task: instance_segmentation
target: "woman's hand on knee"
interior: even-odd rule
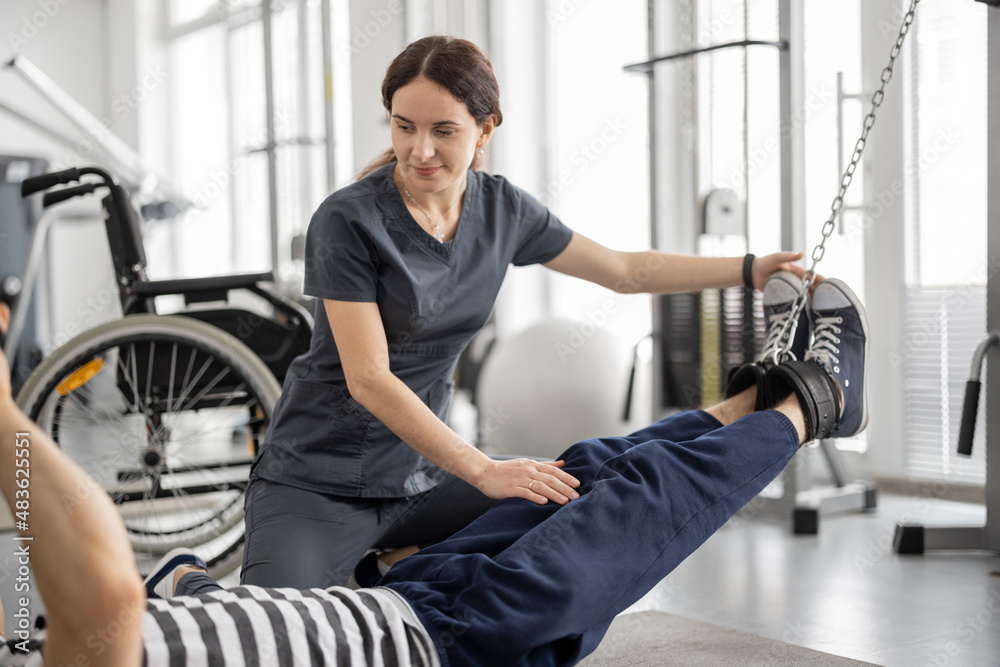
[[[564,504],[579,496],[575,489],[580,483],[576,478],[561,469],[565,461],[544,462],[527,459],[512,459],[508,460],[494,460],[476,485],[486,496],[497,499],[516,497],[523,498],[539,504],[545,504],[550,500],[559,504]]]

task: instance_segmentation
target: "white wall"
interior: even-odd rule
[[[56,0],[5,0],[0,6],[0,34],[4,35],[0,48],[0,56],[5,64],[18,52],[22,54],[63,88],[90,112],[100,117],[105,110],[106,76],[104,40],[105,30],[102,0],[75,0],[64,4]],[[0,150],[6,153],[18,153],[41,156],[56,162],[66,162],[67,151],[46,136],[0,111]],[[4,66],[0,71],[0,101],[6,106],[14,107],[40,122],[53,124],[62,131],[71,132],[72,128],[11,69]]]
[[[99,0],[8,0],[0,4],[0,33],[4,37],[0,51],[6,64],[15,53],[15,49],[94,116],[111,124],[108,56],[113,50],[108,35],[103,2]],[[111,317],[113,302],[106,293],[112,278],[109,255],[97,199],[93,198],[53,210],[51,214],[68,219],[55,223],[51,237],[47,279],[53,299],[41,309],[43,346],[47,352],[93,322]],[[92,163],[95,156],[93,137],[75,127],[13,70],[8,67],[0,68],[0,103],[72,139],[68,145],[0,110],[0,153],[44,157],[56,168]]]
[[[406,22],[402,0],[350,0],[351,50],[351,88],[353,119],[354,163],[355,171],[359,170],[391,145],[385,110],[382,104],[380,88],[387,66],[406,44]]]

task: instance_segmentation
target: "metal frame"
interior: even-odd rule
[[[1000,254],[1000,165],[1000,11],[990,11],[988,22],[988,177],[989,188],[987,222],[988,247],[987,256],[991,266]],[[987,357],[987,473],[987,522],[984,535],[986,548],[1000,552],[1000,352],[995,347]],[[1000,329],[1000,278],[995,270],[990,270],[987,286],[987,329],[991,331]]]

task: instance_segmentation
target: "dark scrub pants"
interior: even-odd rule
[[[442,539],[481,514],[493,502],[468,485],[452,477],[404,443],[350,395],[322,299],[376,303],[385,331],[390,370],[442,420],[446,419],[452,392],[451,378],[460,353],[488,319],[508,267],[547,262],[565,250],[573,233],[539,202],[501,177],[469,171],[461,215],[454,240],[442,244],[425,232],[411,216],[392,178],[391,164],[332,194],[318,209],[307,230],[304,293],[318,298],[310,350],[291,363],[270,427],[253,470],[246,500],[247,541],[241,583],[265,586],[321,587],[344,584],[358,559],[368,547],[426,543]]]
[[[260,479],[250,485],[246,505],[247,538],[241,582],[280,582],[281,587],[305,588],[344,585],[352,573],[354,566],[369,548],[395,548],[416,544],[425,546],[444,539],[465,526],[496,503],[462,480],[450,475],[442,483],[429,490],[408,498],[388,499],[348,498],[318,493]]]
[[[536,505],[522,499],[507,499],[446,541],[399,561],[380,582],[405,597],[437,646],[444,665],[571,665],[596,648],[614,617],[642,597],[777,476],[799,448],[798,435],[789,419],[777,411],[755,412],[725,427],[703,410],[676,414],[626,437],[583,440],[564,452],[565,470],[581,480],[581,497],[564,505]]]

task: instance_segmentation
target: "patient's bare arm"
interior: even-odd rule
[[[90,476],[60,452],[59,448],[18,409],[11,396],[10,374],[6,358],[0,352],[0,486],[24,540],[11,542],[8,548],[20,551],[19,558],[29,561],[37,583],[37,593],[45,603],[48,619],[48,641],[44,650],[45,664],[138,665],[141,661],[141,633],[145,596],[122,520],[108,496]],[[17,593],[30,598],[36,591]]]

